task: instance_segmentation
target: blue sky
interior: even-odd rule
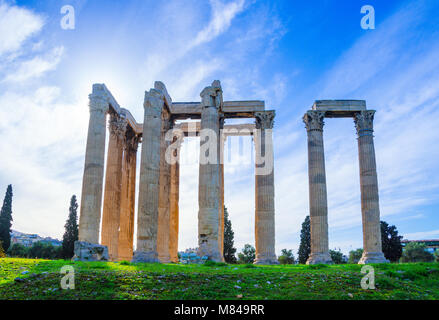
[[[410,239],[439,237],[439,132],[438,128],[439,110],[439,5],[436,1],[254,1],[248,0],[212,1],[12,1],[0,0],[0,155],[0,189],[12,183],[14,187],[14,230],[61,238],[71,195],[80,195],[88,120],[87,97],[93,83],[105,83],[121,106],[128,108],[140,123],[143,118],[143,96],[156,79],[163,81],[174,101],[197,101],[201,90],[215,79],[221,80],[225,100],[265,99],[267,109],[275,109],[276,251],[286,248],[297,250],[301,224],[308,212],[308,194],[306,133],[301,117],[316,99],[365,99],[369,108],[377,110],[375,121],[375,136],[382,219],[397,226],[401,234]],[[362,246],[360,196],[357,148],[354,126],[352,119],[327,119],[324,132],[328,195],[330,248],[340,248],[345,252]],[[254,241],[254,175],[250,139],[230,140],[231,145],[243,144],[240,160],[225,165],[225,202],[230,212],[237,248]],[[188,160],[182,167],[180,207],[180,249],[197,246],[197,164]],[[75,8],[75,30],[65,30],[60,27],[61,7],[67,3]],[[375,30],[363,30],[360,25],[362,5],[372,5],[375,10]],[[183,159],[196,159],[191,151],[197,144],[196,139],[188,139],[183,148]]]

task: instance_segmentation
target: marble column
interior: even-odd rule
[[[93,86],[93,92],[89,97],[90,116],[89,121],[85,161],[83,178],[79,226],[79,241],[97,244],[99,243],[99,236],[101,213],[105,152],[106,122],[106,115],[109,109],[109,105],[106,98],[98,92],[98,86]]]
[[[219,151],[218,149],[219,154],[220,168],[219,167],[220,173],[220,192],[219,199],[220,197],[219,218],[219,252],[224,256],[224,145],[227,137],[223,134],[224,124],[224,116],[220,116],[220,132]]]
[[[166,151],[170,144],[165,138],[167,131],[171,129],[171,125],[170,114],[164,111],[162,114],[162,121],[160,151],[160,171],[159,186],[160,184],[159,201],[158,226],[157,246],[158,248],[158,256],[161,263],[167,263],[171,262],[170,257],[170,248],[169,244],[170,236],[170,191],[171,167],[165,157]]]
[[[125,140],[125,134],[127,122],[118,115],[113,113],[110,117],[109,129],[110,133],[108,150],[104,197],[104,204],[102,221],[101,244],[107,246],[110,260],[114,261],[117,260],[118,251],[119,225],[120,220],[121,200],[122,174],[122,166],[123,152]]]
[[[175,162],[171,164],[170,197],[170,225],[169,246],[170,258],[171,262],[177,263],[179,261],[178,256],[178,243],[179,221],[179,191],[180,169],[180,151],[181,145],[179,142],[177,146],[173,151],[174,156],[176,160]],[[176,136],[174,139],[174,144],[178,139]]]
[[[198,225],[198,238],[199,250],[198,254],[201,256],[207,256],[214,261],[224,261],[223,254],[219,252],[220,246],[219,230],[220,224],[219,218],[220,200],[220,171],[218,151],[219,135],[219,111],[218,94],[222,88],[214,83],[212,86],[207,87],[200,93],[202,109],[201,114],[200,147],[199,182],[199,202]]]
[[[309,188],[310,217],[311,239],[311,253],[306,264],[331,264],[332,260],[329,254],[328,235],[328,219],[327,196],[325,167],[323,133],[323,129],[325,113],[321,111],[312,111],[307,112],[304,116],[303,120],[306,126],[308,138],[308,156]]]
[[[159,262],[157,248],[158,210],[159,212],[159,194],[160,188],[159,184],[160,174],[160,143],[162,120],[162,112],[164,108],[164,95],[158,90],[152,88],[149,92],[145,92],[145,99],[144,106],[145,112],[144,117],[141,156],[138,207],[137,232],[137,243],[136,250],[133,255],[133,262]]]
[[[255,112],[256,128],[254,133],[255,157],[255,241],[256,255],[255,264],[279,264],[275,254],[275,214],[274,191],[274,165],[272,131],[275,115],[275,111]]]
[[[122,183],[121,202],[120,223],[118,247],[118,261],[131,261],[133,256],[133,245],[134,225],[135,203],[136,173],[136,165],[137,151],[139,139],[132,130],[127,132],[127,140],[124,154]]]
[[[360,174],[361,200],[363,231],[363,255],[358,264],[375,263],[384,263],[389,262],[385,257],[382,251],[379,202],[377,175],[375,154],[373,136],[373,128],[374,110],[368,110],[355,114],[354,119],[358,137],[358,146]]]

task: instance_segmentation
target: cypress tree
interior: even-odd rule
[[[231,222],[228,217],[228,212],[226,207],[224,207],[224,253],[223,251],[225,261],[228,263],[236,263],[237,261],[235,254],[236,252],[236,248],[234,248],[234,233],[232,229],[232,225]]]
[[[298,252],[298,257],[300,265],[301,264],[305,264],[311,252],[311,246],[310,225],[310,217],[308,216],[307,215],[302,225],[300,240],[300,244]]]
[[[7,252],[10,246],[11,241],[11,237],[12,215],[12,198],[13,194],[12,189],[12,185],[8,185],[2,207],[0,213],[0,242],[2,243],[3,251]]]
[[[65,232],[63,236],[62,247],[62,257],[65,259],[69,259],[73,257],[74,253],[74,242],[78,240],[78,234],[77,211],[78,206],[75,194],[70,199],[69,215],[65,225]]]
[[[389,226],[389,224],[382,220],[380,223],[381,228],[382,248],[385,257],[392,262],[397,262],[402,255],[402,245],[401,240],[403,237],[398,235],[397,227],[393,225]]]

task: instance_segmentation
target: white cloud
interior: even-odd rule
[[[439,229],[435,230],[433,230],[420,232],[408,233],[404,234],[404,238],[410,240],[416,240],[425,239],[438,238],[439,236]]]
[[[39,32],[43,25],[43,18],[29,10],[15,6],[10,6],[6,3],[2,2],[0,4],[0,56],[6,53],[10,53],[19,49],[23,43],[25,41],[31,36]]]
[[[12,73],[8,74],[3,81],[8,82],[14,82],[16,83],[43,76],[46,72],[54,70],[60,61],[64,52],[64,46],[60,46],[55,48],[51,51],[43,56],[37,56],[29,60],[20,63],[18,69]]]

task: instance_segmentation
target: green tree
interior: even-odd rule
[[[238,262],[244,264],[249,264],[254,262],[255,258],[255,253],[256,251],[254,247],[249,244],[245,244],[244,248],[243,248],[241,253],[238,253]]]
[[[346,263],[347,258],[343,254],[340,249],[336,250],[329,250],[329,253],[334,264],[342,264]]]
[[[279,263],[282,264],[294,264],[295,262],[295,260],[292,250],[283,249],[281,250],[281,254],[278,258]]]
[[[12,195],[13,197],[12,189],[12,185],[8,185],[2,207],[0,213],[0,240],[2,243],[3,251],[5,252],[9,249],[11,241],[11,237],[12,217]]]
[[[393,225],[389,226],[385,221],[381,221],[380,224],[381,228],[382,248],[384,255],[389,261],[394,262],[398,262],[402,254],[402,245],[401,241],[403,237],[398,235],[397,228]]]
[[[8,254],[9,256],[14,257],[19,257],[24,258],[28,257],[29,251],[29,249],[23,245],[18,243],[14,243],[9,249]]]
[[[300,264],[305,264],[311,252],[311,245],[310,224],[310,218],[311,217],[307,216],[302,224],[302,226],[300,238],[300,244],[298,252],[298,259]]]
[[[405,247],[402,254],[401,261],[402,262],[431,262],[434,260],[434,256],[430,252],[426,251],[427,248],[425,244],[416,242],[409,242]]]
[[[436,250],[434,254],[435,258],[435,261],[438,262],[439,262],[439,250]]]
[[[78,240],[78,234],[77,211],[78,205],[75,194],[70,199],[69,215],[65,225],[65,232],[63,236],[61,256],[65,259],[71,259],[74,254],[74,242]]]
[[[363,253],[363,249],[362,248],[358,248],[358,249],[350,251],[349,254],[349,256],[348,263],[353,264],[357,264],[361,258]]]
[[[234,233],[232,229],[232,224],[229,218],[227,209],[224,205],[224,248],[223,252],[224,258],[227,263],[236,263],[237,261],[235,253],[236,253],[236,248],[234,248]]]

